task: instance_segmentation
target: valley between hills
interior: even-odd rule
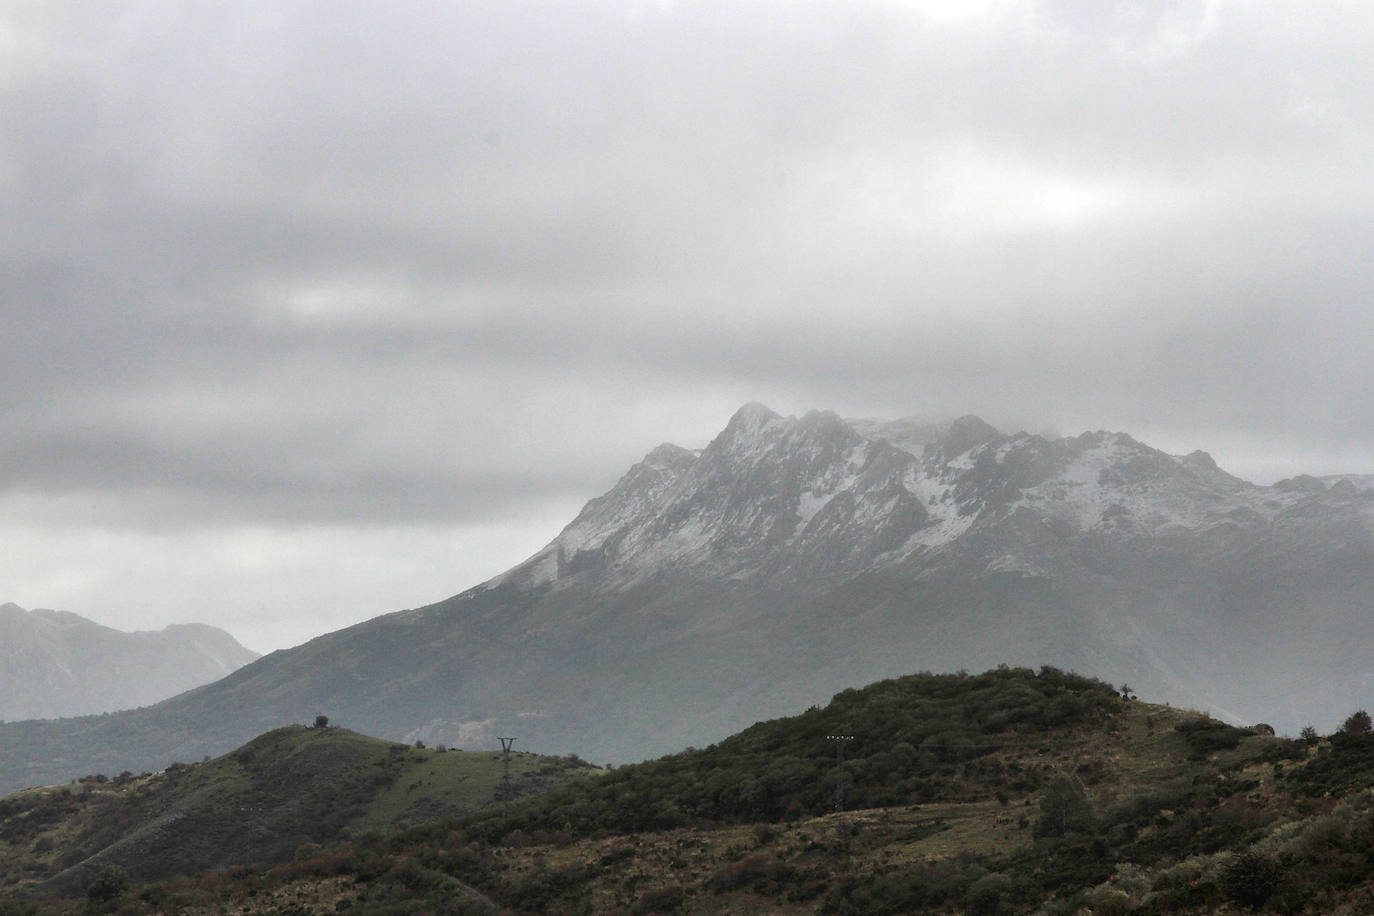
[[[578,760],[514,753],[504,781],[502,754],[398,745],[327,724],[278,728],[221,757],[149,774],[91,775],[70,785],[27,790],[0,800],[0,914],[34,916],[96,912],[136,914],[683,913],[1046,913],[1365,913],[1374,902],[1374,735],[1367,715],[1353,714],[1329,737],[1278,738],[1263,724],[1239,729],[1195,712],[1133,699],[1130,691],[1059,670],[1002,668],[977,675],[912,675],[846,691],[796,716],[761,722],[712,746],[608,770]],[[838,761],[833,735],[850,736]]]

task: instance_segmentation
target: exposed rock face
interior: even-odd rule
[[[547,549],[487,586],[510,582],[530,586],[560,582],[584,584],[593,577],[598,587],[624,588],[677,570],[696,577],[753,578],[787,583],[857,573],[929,522],[923,503],[903,484],[918,460],[888,443],[863,439],[834,414],[814,412],[799,420],[782,418],[758,404],[739,411],[721,435],[698,455],[668,444],[653,451],[606,495],[591,502]]]
[[[119,735],[154,733],[180,753],[223,751],[270,727],[324,713],[340,724],[392,738],[443,722],[452,734],[493,723],[530,749],[625,761],[710,742],[758,719],[797,711],[844,688],[913,671],[1051,664],[1130,684],[1141,693],[1293,732],[1308,722],[1329,728],[1369,697],[1374,637],[1363,616],[1374,601],[1374,495],[1359,477],[1258,487],[1226,474],[1204,452],[1172,457],[1120,433],[1094,432],[1063,439],[1000,432],[973,416],[940,426],[912,421],[847,421],[823,411],[792,419],[751,403],[702,451],[661,445],[580,513],[545,549],[505,574],[431,607],[390,614],[270,656],[213,685],[112,724],[84,727],[88,746],[104,735],[109,769],[131,766],[115,756]],[[56,768],[29,754],[28,782]],[[0,728],[0,759],[24,741]]]
[[[157,632],[122,632],[96,623],[73,613],[43,609],[28,611],[12,603],[0,605],[0,720],[80,716],[148,705],[221,678],[258,657],[220,629],[200,624],[173,625]]]

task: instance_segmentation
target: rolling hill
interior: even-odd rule
[[[760,722],[711,746],[607,771],[527,756],[519,767],[549,780],[503,810],[469,803],[491,799],[497,755],[426,752],[333,729],[275,729],[225,757],[155,775],[26,792],[0,800],[0,911],[45,916],[93,909],[115,912],[355,914],[444,913],[1082,913],[1360,913],[1374,900],[1368,857],[1374,853],[1374,735],[1357,715],[1329,738],[1275,738],[1267,727],[1237,728],[1194,712],[1136,700],[1125,690],[1060,670],[999,668],[980,674],[911,675],[848,690],[798,715]],[[464,790],[464,773],[486,785]]]
[[[176,763],[159,773],[94,774],[72,785],[27,790],[0,801],[0,861],[24,863],[4,877],[10,892],[54,891],[83,893],[102,871],[115,866],[138,882],[246,865],[270,866],[290,861],[299,849],[333,845],[350,836],[434,820],[502,798],[503,764],[501,753],[419,748],[364,736],[344,728],[293,726],[270,730],[227,755],[195,763]],[[513,752],[510,761],[510,799],[547,789],[591,768],[579,760]]]

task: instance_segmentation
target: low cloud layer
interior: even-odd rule
[[[314,3],[274,1],[187,5],[167,2],[15,2],[0,9],[0,492],[8,554],[65,558],[8,568],[15,599],[137,622],[199,618],[234,626],[234,586],[267,596],[277,575],[293,634],[254,622],[257,649],[418,600],[388,592],[386,563],[413,582],[416,538],[503,525],[502,551],[463,550],[432,575],[434,601],[499,571],[557,533],[550,516],[597,494],[658,441],[701,446],[745,399],[793,412],[817,405],[852,415],[982,415],[1004,427],[1125,430],[1167,450],[1209,449],[1226,468],[1265,483],[1294,472],[1374,471],[1374,403],[1367,363],[1374,240],[1374,12],[1345,3],[1176,2],[1156,5],[1062,2],[632,2]],[[351,605],[321,561],[255,574],[212,559],[248,533],[268,545],[304,535],[385,555]],[[182,541],[175,601],[149,576],[125,584],[105,572]]]

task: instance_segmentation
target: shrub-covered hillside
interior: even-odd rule
[[[455,766],[470,755],[432,753],[351,736],[341,751],[327,731],[297,729],[270,733],[234,755],[164,776],[154,808],[187,815],[243,778],[292,818],[257,820],[259,830],[281,833],[305,820],[337,825],[281,860],[253,858],[194,877],[144,883],[124,869],[101,868],[75,900],[0,892],[0,915],[48,916],[89,910],[128,913],[396,916],[417,913],[748,914],[1116,914],[1217,913],[1352,914],[1374,911],[1374,738],[1361,717],[1336,736],[1283,739],[1264,727],[1234,728],[1197,713],[1144,703],[1097,681],[1056,671],[1002,668],[979,675],[914,675],[843,692],[824,707],[754,726],[713,746],[607,772],[596,770],[512,802],[450,813],[461,806],[442,793],[466,785]],[[3,801],[17,807],[2,822],[10,863],[81,855],[80,844],[118,804],[87,807],[88,819],[52,810],[106,790],[81,788],[38,806],[28,794]],[[387,771],[394,758],[409,762],[378,792],[363,791],[364,773]],[[320,784],[304,779],[307,758],[343,768]],[[499,754],[471,755],[487,765],[483,798],[493,802]],[[574,762],[526,760],[552,777],[575,770]],[[226,831],[214,843],[241,857],[241,839]],[[837,769],[845,812],[835,815]]]
[[[844,802],[851,809],[943,801],[977,801],[1009,790],[1023,794],[1044,786],[1046,771],[1017,762],[1039,750],[1048,735],[1103,725],[1124,703],[1116,690],[1100,682],[1045,667],[1041,672],[1004,668],[977,675],[912,675],[842,692],[823,708],[813,708],[800,715],[757,724],[715,745],[616,770],[592,780],[580,781],[512,810],[507,829],[559,829],[586,836],[714,823],[742,823],[821,815],[835,806],[837,735],[853,738],[843,743]],[[492,817],[472,826],[487,836],[501,824]]]

